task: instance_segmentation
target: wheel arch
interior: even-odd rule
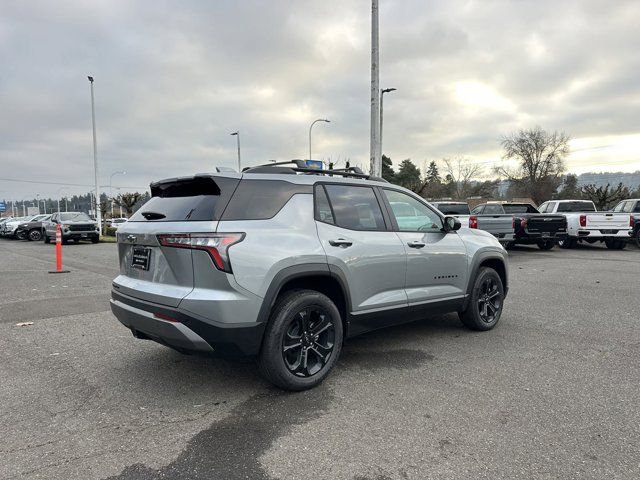
[[[317,291],[324,294],[334,302],[340,313],[344,331],[344,338],[346,338],[349,325],[349,313],[351,309],[350,296],[343,275],[332,272],[327,264],[304,264],[285,268],[275,276],[267,290],[258,314],[258,322],[267,322],[272,309],[280,295],[294,289],[308,289]]]
[[[506,262],[503,256],[493,252],[484,252],[479,254],[477,258],[474,261],[469,278],[467,289],[467,298],[469,298],[472,292],[474,282],[480,269],[483,267],[489,267],[493,269],[497,272],[501,279],[506,297],[508,290],[508,272]]]

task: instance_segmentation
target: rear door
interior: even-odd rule
[[[114,281],[114,288],[121,293],[144,300],[174,307],[193,290],[194,280],[191,249],[160,246],[158,235],[176,234],[176,238],[193,233],[214,233],[221,215],[238,183],[236,178],[198,176],[165,181],[152,186],[152,198],[144,205],[125,223],[121,224],[117,232],[120,274]]]
[[[460,297],[466,293],[467,277],[467,263],[466,248],[457,232],[446,233],[442,231],[443,221],[439,214],[417,198],[395,189],[383,188],[382,190],[393,218],[395,228],[407,252],[407,269],[405,287],[409,305],[417,305],[435,301]]]
[[[319,184],[315,186],[316,209],[315,217],[319,238],[326,253],[330,269],[334,272],[342,274],[346,278],[351,298],[352,310],[355,314],[378,311],[407,305],[407,299],[404,288],[406,265],[406,254],[403,244],[385,220],[379,198],[371,186],[343,184]]]

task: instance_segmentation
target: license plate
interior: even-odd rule
[[[149,268],[151,250],[149,248],[139,247],[133,247],[133,251],[131,267],[147,271]]]
[[[618,232],[618,230],[601,230],[599,231],[603,234],[617,234]]]
[[[82,233],[81,236],[82,238],[86,238],[88,235],[87,233]]]

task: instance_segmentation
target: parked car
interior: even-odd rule
[[[121,217],[117,218],[115,218],[107,219],[106,222],[107,226],[112,227],[117,227],[123,223],[127,221],[127,218]]]
[[[62,243],[67,243],[71,241],[89,240],[93,243],[99,243],[99,236],[98,225],[85,212],[60,212],[52,214],[50,221],[46,222],[44,226],[45,230],[44,235],[44,243],[49,243],[56,240],[56,233],[57,225],[61,226]]]
[[[37,219],[32,219],[32,221],[19,224],[16,230],[15,234],[17,238],[22,240],[37,241],[42,240],[44,232],[44,228],[43,224],[51,218],[51,214],[49,214]]]
[[[493,236],[480,230],[460,229],[460,221],[443,215],[411,191],[362,174],[357,168],[330,171],[309,169],[303,160],[249,168],[241,174],[225,172],[164,180],[151,184],[152,198],[119,229],[117,235],[121,274],[112,283],[111,309],[119,321],[138,338],[153,340],[180,351],[257,356],[261,373],[276,386],[294,391],[314,387],[326,377],[339,357],[344,339],[375,329],[420,318],[434,312],[458,312],[462,323],[473,330],[489,330],[498,323],[508,289],[507,252]]]
[[[513,215],[507,214],[471,214],[468,204],[464,202],[432,202],[432,204],[445,215],[451,215],[459,219],[463,227],[487,231],[493,235],[504,245],[510,245],[514,239],[514,219]]]
[[[640,247],[640,199],[629,199],[619,202],[612,210],[613,212],[618,213],[628,213],[632,215],[633,221],[633,227],[632,238],[634,239],[637,246]]]
[[[559,242],[562,248],[573,248],[580,242],[594,243],[603,241],[608,249],[624,249],[633,232],[633,217],[626,213],[597,212],[594,203],[588,200],[555,200],[546,202],[541,205],[541,211],[549,213],[561,213],[567,218],[567,237]]]
[[[30,222],[35,221],[39,221],[43,218],[47,216],[46,214],[38,214],[34,215],[14,218],[6,222],[2,225],[3,229],[2,234],[13,238],[17,238],[16,236],[18,228],[21,224]]]
[[[507,245],[507,249],[518,244],[535,244],[542,250],[550,250],[567,235],[567,219],[562,215],[555,215],[541,214],[532,204],[515,202],[497,201],[479,205],[475,207],[472,213],[477,214],[509,214],[514,216],[514,240]]]

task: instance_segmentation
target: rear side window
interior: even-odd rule
[[[331,224],[335,224],[332,211],[325,191],[323,186],[317,185],[315,191],[315,216],[317,220],[322,222]]]
[[[484,209],[483,214],[503,214],[503,210],[502,206],[498,205],[485,205]]]
[[[595,207],[592,202],[584,201],[578,201],[574,202],[560,202],[558,205],[557,212],[596,212]]]
[[[476,206],[472,211],[472,214],[477,215],[482,213],[483,211],[484,205],[478,205],[480,206]]]
[[[529,204],[505,204],[501,206],[504,208],[504,213],[510,214],[525,213],[540,213],[536,208]]]
[[[223,215],[223,220],[261,220],[273,218],[295,194],[312,194],[312,185],[301,185],[279,180],[249,180],[243,179],[239,185]]]
[[[372,188],[363,186],[341,185],[326,185],[325,187],[333,212],[335,224],[340,227],[353,230],[374,231],[382,231],[386,230],[385,224],[380,206]]]
[[[634,212],[636,213],[640,213],[640,201],[638,201],[637,203],[636,201]]]
[[[152,198],[141,207],[128,221],[132,222],[140,222],[205,221],[212,221],[219,220],[225,208],[239,181],[238,179],[222,177],[189,177],[191,178],[175,179],[154,183],[151,187]]]

